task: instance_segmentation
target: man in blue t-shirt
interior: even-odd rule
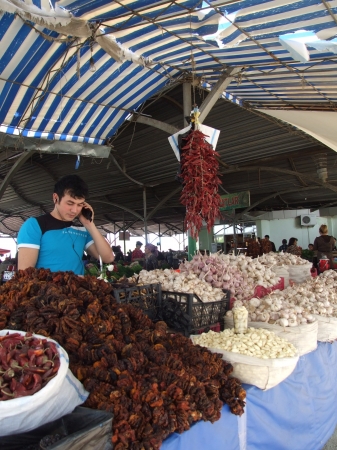
[[[94,212],[92,208],[85,200],[88,195],[88,188],[85,182],[77,175],[69,175],[62,178],[55,184],[53,196],[54,208],[52,212],[35,218],[29,218],[22,226],[18,235],[18,269],[25,269],[29,267],[48,268],[52,271],[72,271],[79,275],[83,275],[84,269],[82,258],[84,249],[90,255],[97,259],[101,256],[103,262],[108,263],[114,261],[114,255],[109,244],[101,234],[94,224]],[[77,217],[81,223],[76,224],[73,222]]]

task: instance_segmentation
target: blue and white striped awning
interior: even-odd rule
[[[337,106],[337,0],[222,0],[202,2],[198,0],[123,0],[119,1],[97,0],[0,0],[0,130],[11,134],[94,144],[102,144],[115,133],[128,116],[139,109],[143,102],[158,92],[173,84],[192,77],[201,86],[212,87],[220,76],[231,67],[242,68],[223,94],[226,99],[251,108],[335,111]]]

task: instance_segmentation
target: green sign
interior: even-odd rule
[[[250,191],[244,191],[242,192],[229,194],[221,196],[221,198],[223,202],[223,206],[221,208],[220,206],[220,211],[233,210],[233,209],[244,208],[250,206]]]

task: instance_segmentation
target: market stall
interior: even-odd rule
[[[69,367],[77,379],[82,382],[89,395],[84,406],[113,413],[113,444],[116,449],[151,447],[172,450],[202,448],[226,448],[242,450],[283,450],[321,449],[335,428],[337,417],[333,409],[337,394],[334,376],[337,366],[337,344],[328,342],[312,342],[310,347],[295,347],[290,343],[280,345],[280,354],[269,344],[273,349],[264,361],[285,361],[289,370],[265,387],[254,382],[255,370],[251,371],[252,383],[244,385],[247,395],[239,382],[247,379],[239,375],[235,349],[205,344],[193,345],[191,341],[161,321],[153,323],[158,312],[162,313],[169,295],[161,296],[162,288],[178,290],[176,304],[182,311],[189,305],[181,317],[189,323],[184,332],[202,333],[207,325],[222,320],[229,306],[229,291],[223,291],[224,283],[236,298],[234,312],[245,311],[246,325],[256,308],[263,308],[262,313],[274,304],[272,299],[264,303],[253,296],[259,293],[267,300],[275,297],[276,313],[282,309],[280,297],[286,302],[304,292],[304,286],[314,283],[310,293],[313,297],[306,307],[316,308],[322,327],[333,328],[334,322],[325,324],[327,313],[335,314],[334,271],[327,272],[314,280],[304,264],[299,263],[307,281],[290,286],[280,294],[279,276],[260,260],[251,265],[251,259],[244,256],[197,256],[179,272],[169,270],[148,272],[141,271],[139,280],[146,283],[136,285],[130,280],[119,280],[119,290],[115,284],[92,277],[80,278],[69,272],[52,273],[43,269],[27,269],[1,288],[0,321],[2,329],[22,330],[49,336],[65,348],[69,355]],[[296,326],[281,327],[267,314],[264,323],[255,322],[251,332],[255,337],[270,334],[269,327],[286,330],[310,330],[311,334],[318,332],[318,319],[302,315],[304,306],[297,310]],[[251,359],[257,359],[262,347],[259,343]],[[221,336],[232,331],[214,333],[218,344]],[[324,295],[329,305],[318,306]],[[172,327],[177,326],[178,315],[174,313]],[[249,332],[237,334],[248,340]],[[319,340],[332,341],[321,333]],[[150,285],[143,280],[151,275]],[[263,373],[264,360],[259,356]],[[231,326],[226,316],[226,326]],[[298,440],[292,442],[294,434]]]
[[[301,357],[294,372],[284,381],[276,387],[267,391],[263,391],[251,385],[245,385],[247,392],[246,413],[239,418],[233,417],[225,406],[222,410],[222,415],[219,421],[213,424],[201,422],[195,425],[189,430],[181,435],[174,434],[167,438],[160,450],[186,450],[200,448],[206,448],[210,450],[228,449],[235,450],[321,450],[332,434],[337,424],[337,412],[335,407],[337,399],[336,373],[337,367],[337,342],[331,343],[319,343],[317,350]]]

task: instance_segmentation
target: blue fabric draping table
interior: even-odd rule
[[[317,350],[301,357],[293,373],[285,380],[277,386],[267,391],[263,391],[251,385],[243,385],[247,391],[247,402],[245,414],[240,418],[232,415],[226,405],[222,409],[221,419],[213,424],[206,422],[199,422],[193,425],[191,429],[180,435],[175,433],[168,437],[161,446],[161,450],[296,450],[321,450],[333,433],[337,423],[337,342],[331,343],[318,343]]]

